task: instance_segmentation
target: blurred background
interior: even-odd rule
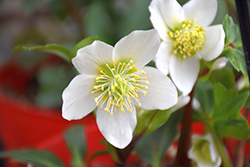
[[[13,48],[17,45],[43,45],[53,43],[59,44],[70,49],[78,42],[82,39],[89,36],[97,36],[100,40],[113,45],[121,38],[136,29],[143,30],[151,29],[152,25],[149,19],[150,15],[148,8],[151,0],[0,0],[0,89],[9,95],[19,99],[33,103],[37,105],[45,107],[60,108],[62,103],[61,96],[62,91],[76,74],[70,64],[53,55],[49,55],[38,51],[29,51],[13,52]],[[227,13],[235,18],[235,8],[233,0],[218,0],[219,6],[218,13],[213,24],[222,23],[224,17]],[[182,5],[188,0],[179,0]]]
[[[61,95],[63,90],[77,73],[71,64],[54,55],[36,51],[24,51],[14,52],[13,48],[18,45],[43,45],[52,43],[62,45],[70,50],[81,40],[86,37],[93,36],[97,36],[100,40],[113,45],[120,39],[134,30],[147,30],[153,28],[149,19],[150,15],[148,8],[151,0],[0,0],[0,112],[5,112],[5,119],[8,119],[8,106],[13,105],[28,104],[41,108],[53,109],[53,112],[60,113],[62,102]],[[233,0],[218,0],[218,12],[213,24],[221,24],[226,14],[228,14],[233,17],[235,22],[237,23],[236,9]],[[19,137],[12,136],[11,141],[19,140]],[[179,4],[184,4],[188,0],[179,0]],[[0,126],[9,126],[2,123],[3,118],[0,123]],[[14,101],[7,104],[6,99]],[[4,131],[5,127],[0,127],[0,131]],[[38,109],[36,108],[31,111],[35,113]],[[12,124],[17,120],[12,121],[6,121]],[[3,148],[7,143],[2,142]],[[20,142],[17,146],[23,146]],[[1,132],[2,136],[7,134]],[[8,135],[14,133],[10,131]],[[7,105],[4,109],[2,106]],[[41,110],[46,112],[48,110]],[[17,117],[16,115],[11,117]]]

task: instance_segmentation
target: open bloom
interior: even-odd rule
[[[155,68],[149,67],[143,67],[153,59],[160,45],[160,39],[156,30],[149,30],[147,31],[135,31],[124,37],[113,47],[100,41],[96,41],[90,45],[78,50],[76,57],[72,59],[73,64],[80,74],[75,77],[64,91],[62,96],[63,98],[62,115],[66,120],[80,119],[88,114],[97,107],[97,124],[101,132],[108,142],[119,148],[123,148],[127,146],[132,139],[134,129],[137,123],[135,105],[145,109],[166,109],[171,107],[177,103],[177,91],[170,79]]]
[[[200,57],[207,61],[211,61],[219,56],[223,50],[225,34],[221,25],[208,26],[212,23],[217,11],[217,0],[192,0],[186,3],[183,7],[175,0],[153,0],[150,5],[149,8],[151,15],[150,19],[154,27],[158,32],[163,41],[161,44],[155,59],[157,68],[166,75],[170,74],[173,81],[180,91],[185,95],[190,93],[197,79],[200,68]]]
[[[198,167],[219,167],[221,164],[221,158],[217,150],[213,141],[213,138],[211,134],[204,135],[206,136],[193,135],[192,140],[192,146],[189,151],[188,153],[188,157],[194,161]]]

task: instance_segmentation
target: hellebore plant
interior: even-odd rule
[[[227,138],[242,140],[247,143],[250,137],[250,129],[249,122],[240,111],[246,107],[246,118],[250,111],[249,88],[249,83],[241,42],[238,38],[238,27],[227,14],[222,25],[211,25],[217,13],[217,0],[190,0],[182,6],[175,0],[152,0],[149,7],[151,23],[155,29],[149,30],[136,30],[121,39],[113,46],[99,40],[94,37],[88,37],[77,43],[71,51],[61,45],[51,44],[43,46],[25,46],[20,49],[33,50],[39,50],[59,55],[63,59],[73,64],[78,73],[64,90],[62,94],[62,117],[68,120],[74,120],[81,119],[92,112],[95,114],[98,127],[103,136],[110,144],[106,143],[107,149],[96,152],[87,160],[86,167],[95,157],[108,152],[112,157],[117,167],[125,167],[127,159],[132,152],[137,154],[144,161],[155,167],[165,166],[206,167],[210,166],[217,167],[221,166],[232,167],[231,160],[227,153],[222,139]],[[85,165],[83,159],[86,150],[83,129],[76,128],[65,136],[77,165],[72,165],[76,167]],[[53,158],[47,162],[55,160],[50,153],[31,150],[18,152],[0,153],[0,157],[12,156],[20,161],[40,166],[41,154]],[[178,139],[177,151],[176,155],[171,154],[171,164],[163,164],[168,155],[166,152],[176,139]],[[197,121],[205,127],[202,133],[207,132],[205,136],[192,135],[192,124]],[[234,159],[233,163],[243,164],[244,157]],[[62,162],[57,160],[53,166],[63,167]],[[243,155],[244,144],[240,146],[242,152],[238,151],[239,156]],[[32,155],[36,160],[23,159]],[[178,129],[182,121],[181,131]]]
[[[136,106],[149,110],[156,109],[168,109],[177,103],[177,91],[174,85],[169,78],[156,69],[151,67],[143,67],[153,59],[159,47],[160,41],[156,30],[149,30],[147,31],[135,31],[123,38],[113,47],[100,41],[96,41],[92,44],[81,49],[77,53],[76,57],[72,59],[73,64],[80,74],[73,79],[67,88],[63,91],[63,103],[62,112],[65,119],[69,120],[82,118],[91,112],[97,107],[96,118],[97,116],[97,124],[104,137],[113,145],[118,148],[124,148],[132,141],[133,133],[137,123],[136,112]]]
[[[200,68],[200,60],[201,58],[207,61],[210,61],[218,57],[223,52],[225,34],[221,25],[209,26],[214,19],[217,11],[217,0],[192,0],[186,3],[183,7],[175,0],[153,0],[150,5],[149,8],[151,15],[150,19],[154,27],[158,32],[162,40],[160,47],[155,59],[157,68],[166,75],[170,74],[173,81],[177,87],[184,95],[188,95],[191,91],[197,79]]]

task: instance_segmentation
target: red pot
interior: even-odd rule
[[[77,124],[80,124],[84,127],[87,144],[87,153],[84,159],[88,159],[94,152],[104,150],[107,148],[100,142],[104,139],[97,127],[95,117],[91,114],[84,118],[80,120],[76,121],[68,121],[62,118],[60,110],[47,109],[35,106],[34,105],[18,101],[5,96],[1,91],[0,94],[0,139],[3,145],[4,150],[23,149],[28,148],[42,150],[46,150],[50,151],[60,158],[66,166],[70,166],[70,158],[71,156],[64,139],[63,136],[64,131]],[[114,166],[114,165],[110,157],[106,156],[102,156],[93,160],[90,166]],[[17,167],[21,165],[10,163],[8,160],[7,165],[9,167]]]

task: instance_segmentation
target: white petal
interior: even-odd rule
[[[156,66],[163,74],[168,75],[169,73],[169,63],[170,59],[173,54],[173,45],[172,41],[163,41],[161,44],[159,49],[157,53],[155,58]]]
[[[178,97],[178,101],[176,105],[173,106],[172,111],[172,112],[176,111],[181,108],[188,104],[190,100],[190,96],[186,96],[182,95]]]
[[[181,24],[181,23],[185,18],[184,11],[180,4],[175,0],[153,0],[150,5],[149,8],[149,9],[151,13],[151,19],[153,26],[157,26],[155,28],[160,30],[164,30],[165,26],[164,28],[159,28],[159,26],[163,25],[162,19],[164,21],[166,25],[172,29],[175,27],[179,27]],[[165,32],[163,32],[163,31],[159,31],[160,34]],[[156,22],[161,21],[158,23]]]
[[[82,118],[91,112],[96,108],[96,105],[94,99],[94,98],[99,95],[95,94],[91,94],[91,89],[92,91],[95,81],[95,76],[94,76],[82,74],[76,76],[65,89],[63,92],[62,97],[63,101],[62,110],[62,117],[68,120],[76,119],[80,119]]]
[[[120,40],[115,46],[114,49],[113,60],[116,62],[121,62],[119,61],[125,62],[123,61],[128,62],[131,60],[133,60],[136,66],[136,68],[140,68],[144,66],[152,60],[157,52],[158,49],[160,45],[160,39],[156,30],[152,29],[153,30],[141,31],[134,31]]]
[[[165,39],[166,41],[168,37],[169,38],[167,34],[170,30],[169,28],[164,21],[164,20],[160,12],[157,8],[158,7],[153,7],[157,4],[152,2],[154,1],[152,1],[151,5],[149,6],[150,14],[151,12],[150,19],[151,21],[153,26],[158,32],[159,35],[161,39],[165,41]]]
[[[196,24],[197,24],[203,27],[204,26],[206,27],[210,25],[214,19],[216,15],[217,11],[217,0],[190,0],[190,1],[186,3],[183,7],[185,14],[185,19],[193,20],[195,25]]]
[[[221,57],[216,60],[215,61],[212,66],[211,68],[212,72],[213,70],[217,70],[221,69],[225,67],[228,61],[228,59],[224,57]]]
[[[214,25],[216,26],[211,26],[206,29],[206,35],[203,48],[199,52],[200,56],[207,61],[210,61],[218,57],[222,52],[224,48],[224,43],[225,35],[224,31],[222,27],[222,25]]]
[[[149,81],[148,88],[149,89],[144,89],[148,92],[145,96],[141,93],[138,93],[138,98],[141,102],[141,108],[150,110],[151,109],[161,109],[161,110],[170,108],[171,107],[177,103],[178,98],[177,91],[174,85],[170,79],[158,70],[154,68],[150,67],[146,67],[142,69],[146,72],[147,81],[148,80]]]
[[[100,64],[111,64],[112,62],[112,57],[113,47],[103,42],[99,41],[94,41],[92,44],[78,50],[77,53],[76,57],[72,59],[72,62],[78,71],[78,72],[93,75],[98,75],[98,69],[100,68]]]
[[[191,91],[197,79],[200,67],[200,61],[198,57],[197,56],[191,57],[188,56],[185,60],[181,57],[177,55],[174,56],[172,56],[170,62],[170,75],[173,81],[179,90],[182,91],[184,96],[188,95]]]
[[[114,146],[121,149],[125,148],[131,141],[133,137],[133,132],[137,124],[136,113],[135,109],[131,112],[125,109],[124,115],[118,108],[117,112],[112,115],[106,111],[105,111],[99,107],[98,106],[97,115],[96,113],[97,119],[97,123],[100,130],[106,140]]]

